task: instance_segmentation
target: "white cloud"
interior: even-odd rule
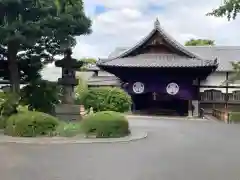
[[[130,20],[134,20],[142,16],[142,13],[139,11],[135,9],[125,8],[121,10],[121,13],[126,16],[124,17],[127,18]]]
[[[105,6],[105,7],[117,9],[128,8],[140,8],[144,6],[147,2],[147,0],[114,0],[116,1],[112,0],[89,0],[95,3],[96,4],[101,4]]]
[[[228,45],[237,45],[240,34],[236,31],[240,28],[239,19],[231,22],[227,22],[226,18],[219,18],[209,17],[204,14],[221,4],[221,0],[203,0],[199,1],[185,0],[130,0],[119,0],[115,1],[111,0],[88,0],[87,3],[86,11],[92,11],[96,5],[102,5],[111,9],[110,10],[98,15],[92,15],[93,25],[93,33],[89,36],[78,38],[79,42],[74,51],[75,58],[76,57],[88,56],[97,57],[107,56],[115,47],[132,45],[138,41],[144,36],[147,35],[152,28],[154,20],[159,17],[161,24],[168,33],[182,43],[191,38],[208,38],[216,40],[216,43]],[[159,12],[147,10],[148,5],[162,7]]]

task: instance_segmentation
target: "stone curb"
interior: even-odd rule
[[[159,120],[157,119],[162,120],[166,120],[164,119],[169,120],[167,119],[172,120],[177,120],[175,119],[184,120],[199,121],[207,121],[206,117],[205,119],[198,118],[194,118],[184,117],[185,118],[181,117],[173,117],[157,116],[149,116],[133,115],[126,115],[127,118],[132,118],[147,119],[154,119]],[[132,119],[127,119],[130,120]]]
[[[0,136],[0,144],[6,143],[25,144],[47,145],[54,144],[84,144],[103,143],[119,143],[135,141],[140,140],[146,138],[148,134],[145,132],[132,132],[132,134],[126,137],[120,138],[101,138],[95,139],[91,138],[87,139],[88,138],[78,137],[83,139],[76,139],[77,137],[68,138],[60,137],[52,137],[46,138],[48,137],[40,138],[23,138],[19,137],[3,136],[5,135]]]

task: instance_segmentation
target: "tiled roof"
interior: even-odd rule
[[[218,67],[217,71],[232,71],[232,67],[231,62],[238,61],[240,61],[240,46],[186,46],[186,48],[190,51],[195,52],[193,53],[197,54],[203,58],[208,59],[212,59],[217,58],[218,64],[219,64]],[[111,59],[117,56],[127,49],[128,48],[116,48],[109,56],[110,60]]]
[[[141,41],[131,48],[125,49],[122,47],[118,53],[112,53],[108,59],[100,59],[97,63],[98,67],[105,66],[109,66],[130,67],[202,67],[211,66],[216,69],[218,65],[217,62],[216,57],[206,58],[201,57],[199,54],[195,53],[179,43],[173,38],[168,34],[167,34],[161,26],[158,20],[156,20],[154,26],[153,30],[144,38]],[[177,54],[161,54],[163,53],[155,54],[142,54],[138,52],[138,55],[134,54],[140,48],[144,48],[147,43],[152,39],[150,38],[156,38],[155,35],[161,39],[156,43],[161,43],[165,42],[167,45],[176,50]]]
[[[206,60],[194,58],[189,58],[185,56],[181,56],[174,54],[142,54],[132,57],[121,58],[113,59],[101,59],[98,63],[98,65],[103,66],[109,66],[130,67],[198,67],[215,66],[216,64],[217,63],[211,60]]]
[[[120,85],[120,81],[117,77],[113,76],[93,76],[88,80],[87,84],[90,86],[118,86]]]
[[[217,71],[233,71],[231,62],[233,62],[240,61],[240,46],[191,46],[186,48],[188,48],[188,49],[196,54],[204,58],[210,59],[217,58],[219,64],[218,67]]]

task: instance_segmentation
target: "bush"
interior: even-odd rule
[[[57,119],[54,117],[50,115],[44,113],[38,112],[34,112],[28,111],[30,112],[24,112],[13,115],[8,119],[6,123],[5,134],[12,136],[28,137],[32,137],[45,135],[49,135],[55,131],[59,123]]]
[[[16,108],[15,110],[13,105],[12,107],[11,102],[10,104],[6,103],[8,104],[2,104],[2,106],[0,105],[1,112],[0,121],[0,129],[4,129],[6,125],[6,121],[8,118],[10,116],[17,113],[18,112],[28,112],[28,106],[24,106],[18,105],[19,106],[15,105],[15,109]],[[16,107],[17,106],[17,109]]]
[[[4,129],[6,124],[6,118],[2,116],[0,116],[0,129]]]
[[[56,83],[43,80],[38,80],[36,81],[31,83],[21,89],[21,99],[20,103],[24,105],[28,105],[30,110],[36,109],[34,110],[38,111],[51,114],[54,112],[55,105],[59,103],[60,101],[61,93],[60,89]]]
[[[78,104],[82,104],[82,99],[87,91],[88,91],[88,86],[86,82],[83,78],[79,77],[78,82],[78,84],[75,89],[75,103]]]
[[[229,121],[232,122],[236,123],[240,123],[240,112],[229,112]]]
[[[88,110],[91,106],[93,108],[94,112],[104,111],[108,111],[125,112],[129,111],[131,106],[132,100],[131,102],[131,97],[125,92],[122,89],[118,88],[105,87],[101,87],[99,88],[92,88],[88,90],[88,91],[82,99],[83,99],[83,104]]]
[[[17,112],[29,112],[29,108],[30,110],[29,106],[25,105],[18,105],[17,110]],[[36,111],[34,109],[30,111]]]
[[[1,116],[3,116],[7,118],[8,117],[12,115],[17,113],[17,108],[19,104],[20,97],[16,94],[12,93],[3,93],[2,95],[1,93],[0,104],[0,112]]]
[[[126,119],[122,114],[116,112],[108,111],[104,111],[102,112],[98,112],[94,114],[88,116],[83,119],[81,123],[81,127],[83,132],[86,136],[92,135],[98,138],[111,138],[122,137],[127,135],[130,134],[128,121]]]
[[[81,127],[79,122],[73,122],[65,123],[67,122],[62,122],[57,128],[55,134],[55,135],[65,137],[71,137],[81,134]]]

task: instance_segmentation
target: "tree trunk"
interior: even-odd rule
[[[10,78],[11,88],[11,92],[18,94],[19,94],[20,90],[20,79],[18,66],[17,59],[18,46],[16,42],[12,42],[8,44],[8,67]]]

